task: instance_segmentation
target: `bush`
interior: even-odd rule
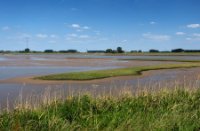
[[[154,49],[150,49],[149,52],[152,53],[159,53],[159,50]]]
[[[27,47],[24,51],[25,53],[29,53],[30,51],[29,47],[28,49]]]
[[[117,53],[124,53],[124,50],[123,52],[122,47],[117,47]]]
[[[113,50],[111,49],[106,49],[106,53],[113,53]]]
[[[171,52],[175,53],[184,52],[184,50],[180,48],[176,49],[173,49]]]
[[[74,49],[71,49],[67,50],[60,50],[59,53],[77,53],[78,51]]]
[[[48,49],[43,52],[45,53],[53,53],[54,51],[50,49]]]

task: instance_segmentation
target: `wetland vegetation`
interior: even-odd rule
[[[126,130],[187,130],[191,131],[200,129],[200,91],[198,86],[194,90],[189,86],[185,86],[173,89],[168,89],[172,87],[167,87],[160,85],[162,89],[160,90],[151,91],[147,90],[141,91],[142,87],[137,91],[124,91],[117,96],[105,94],[106,95],[83,94],[73,95],[60,99],[54,98],[49,98],[46,96],[40,100],[44,103],[37,103],[26,101],[22,103],[14,103],[14,109],[5,108],[5,110],[1,110],[0,117],[0,130]],[[75,72],[53,75],[42,76],[34,79],[51,80],[87,80],[107,78],[109,77],[139,75],[145,71],[166,69],[187,68],[200,67],[199,59],[188,60],[176,59],[155,59],[154,58],[146,59],[123,59],[123,60],[132,62],[137,61],[146,61],[147,63],[151,61],[160,61],[156,64],[150,65],[144,65],[132,67],[91,71]],[[44,60],[42,56],[36,56],[41,59],[28,59],[28,61],[38,63],[50,60],[59,58],[63,61],[66,60],[65,56],[48,56],[44,56]],[[15,59],[17,60],[26,60],[26,57],[18,56],[22,59]],[[113,58],[108,61],[119,60],[118,58]],[[198,78],[196,82],[196,85],[198,85]],[[8,62],[3,60],[2,63]],[[33,98],[31,99],[38,100],[37,98]],[[166,61],[166,64],[162,63]],[[172,63],[168,63],[170,60]],[[11,57],[10,55],[7,59]]]
[[[83,95],[68,97],[62,100],[54,99],[50,102],[43,103],[39,107],[35,107],[27,104],[29,102],[25,102],[25,104],[16,104],[16,108],[12,111],[7,110],[3,111],[0,115],[0,130],[62,130],[126,130],[169,130],[192,131],[198,131],[200,128],[200,92],[199,88],[191,90],[188,86],[188,89],[179,89],[177,88],[173,90],[163,89],[159,91],[153,92],[142,91],[132,94],[128,91],[124,91],[121,95],[117,97],[109,96],[105,96],[93,97],[89,95]]]
[[[106,78],[111,77],[122,76],[139,75],[144,71],[155,70],[168,69],[185,68],[200,67],[200,63],[185,63],[183,64],[172,64],[148,66],[143,66],[128,68],[115,69],[105,70],[92,71],[78,72],[67,73],[57,74],[48,75],[44,76],[36,77],[33,79],[48,80],[90,80]]]

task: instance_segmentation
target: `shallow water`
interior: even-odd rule
[[[9,62],[14,62],[13,66],[0,66],[0,80],[19,77],[40,75],[44,75],[58,73],[79,71],[96,70],[117,68],[121,66],[114,66],[118,63],[124,63],[128,62],[127,60],[121,61],[116,60],[119,59],[140,59],[138,58],[145,59],[172,59],[195,60],[200,60],[200,56],[106,56],[84,55],[52,55],[54,54],[48,55],[20,55],[0,56],[0,62],[8,61]],[[65,90],[65,96],[69,90],[69,89],[74,92],[81,92],[88,91],[94,94],[109,93],[116,94],[125,87],[129,87],[133,90],[143,87],[148,87],[146,88],[154,87],[158,87],[161,85],[167,87],[173,87],[176,80],[179,77],[183,78],[184,73],[192,75],[199,72],[199,69],[187,69],[185,70],[181,69],[176,71],[170,70],[166,72],[161,71],[154,74],[154,73],[148,76],[142,77],[138,76],[137,78],[123,79],[119,79],[101,83],[97,82],[84,83],[80,84],[76,83],[71,84],[67,82],[64,84],[54,84],[50,85],[44,84],[34,84],[34,85],[22,83],[20,84],[14,84],[8,83],[6,84],[0,83],[0,103],[1,107],[5,107],[7,104],[7,98],[9,98],[9,103],[12,105],[22,90],[24,98],[30,94],[41,95],[45,89],[50,87],[54,90]],[[77,67],[63,66],[46,66],[45,63],[40,63],[40,61],[63,61],[68,62],[66,58],[113,58],[113,60],[105,61],[106,62],[111,63],[112,66],[97,66],[99,67],[91,66],[86,66],[78,65]],[[27,60],[29,66],[16,66],[15,63],[17,61],[24,62],[22,61]],[[191,83],[199,84],[200,82],[195,80],[196,79],[191,79]],[[184,83],[182,78],[182,80],[180,80],[180,84]]]
[[[10,67],[0,67],[0,80],[8,79],[13,78],[20,77],[31,76],[44,75],[57,73],[74,72],[82,71],[95,70],[109,69],[118,68],[114,66],[112,67],[47,67],[41,66],[23,67],[15,66],[17,67],[12,66]],[[12,107],[17,97],[18,97],[23,88],[24,96],[27,96],[32,93],[37,94],[41,94],[44,90],[45,88],[49,86],[55,87],[58,85],[36,85],[38,84],[33,85],[29,84],[30,85],[26,85],[25,82],[24,83],[18,84],[14,84],[6,83],[8,84],[2,83],[0,83],[0,107],[5,107],[7,103],[7,99],[9,99],[9,103],[10,103]]]
[[[122,59],[164,59],[187,60],[200,60],[200,56],[114,56],[98,55],[94,55],[86,54],[88,55],[76,54],[32,54],[30,55],[12,55],[4,56],[0,55],[0,61],[15,60],[23,60],[21,59],[31,60],[40,61],[53,60],[57,61],[69,58],[105,58]]]
[[[0,61],[5,61],[6,59],[2,57],[0,57]]]
[[[50,89],[51,89],[51,92],[60,91],[63,96],[66,96],[73,93],[74,95],[80,92],[83,94],[85,92],[89,92],[95,96],[102,95],[111,95],[109,94],[115,95],[119,95],[120,91],[126,89],[130,90],[134,92],[138,90],[146,89],[151,90],[156,90],[162,88],[169,88],[182,87],[187,86],[192,88],[193,87],[197,88],[200,87],[200,80],[198,77],[199,68],[198,68],[190,70],[191,69],[166,70],[168,71],[158,71],[149,75],[143,76],[145,77],[139,76],[132,78],[131,77],[127,79],[114,79],[110,81],[104,82],[98,82],[92,81],[89,83],[72,83],[66,82],[61,84],[57,84],[59,83],[49,85],[47,84],[27,84],[23,83],[19,84],[0,84],[0,103],[2,107],[6,107],[7,105],[7,97],[9,100],[10,106],[13,106],[13,104],[19,96],[20,93],[23,92],[23,99],[27,98],[32,95],[35,96],[39,96],[43,94],[44,94],[45,90]]]
[[[30,66],[26,67],[14,66],[10,66],[5,67],[0,67],[0,80],[12,78],[21,77],[30,76],[43,75],[59,73],[72,72],[87,71],[92,70],[96,70],[109,69],[118,68],[114,66],[112,67],[81,67],[63,67],[57,66],[59,67],[53,67],[37,66]],[[1,83],[0,85],[1,87]]]

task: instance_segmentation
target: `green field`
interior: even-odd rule
[[[22,106],[10,112],[4,111],[0,114],[0,130],[4,131],[11,130],[27,130],[36,131],[40,130],[44,131],[49,130],[57,130],[61,131],[74,130],[136,130],[140,131],[149,130],[155,130],[190,131],[198,131],[200,128],[200,90],[198,89],[191,90],[181,89],[176,89],[174,90],[164,90],[150,93],[144,92],[137,93],[136,95],[131,95],[125,93],[119,97],[110,97],[104,96],[96,98],[86,95],[74,97],[69,97],[63,100],[55,100],[48,104],[41,104],[41,106],[37,108]]]

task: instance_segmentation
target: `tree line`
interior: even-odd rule
[[[137,50],[125,51],[121,48],[123,47],[116,47],[118,48],[114,49],[109,48],[105,50],[87,50],[87,53],[140,53],[144,52],[155,53],[185,53],[183,52],[188,53],[200,53],[200,50],[196,49],[193,50],[192,48],[191,50],[179,48],[175,49],[173,49],[170,51],[160,51],[156,49],[151,49],[148,51]],[[28,48],[25,49],[20,51],[12,51],[6,50],[8,51],[0,50],[0,53],[81,53],[78,50],[74,49],[62,50],[56,51],[52,49],[47,49],[43,51],[33,51]]]
[[[175,49],[170,50],[172,51],[161,51],[154,49],[150,49],[149,52],[152,53],[163,53],[161,52],[166,53],[171,53],[169,52],[174,53],[185,53],[183,52],[188,53],[199,53],[200,51],[200,50],[196,49],[192,50],[191,48],[191,50],[179,48]]]

